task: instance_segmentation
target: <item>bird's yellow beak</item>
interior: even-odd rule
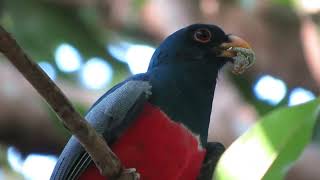
[[[228,35],[230,42],[222,43],[219,47],[220,51],[220,55],[218,56],[223,57],[232,58],[233,60],[234,67],[233,68],[233,73],[237,74],[241,74],[242,73],[254,64],[255,60],[255,54],[252,49],[248,42],[247,42],[239,37],[234,35]]]
[[[238,47],[240,48],[251,49],[251,47],[248,42],[247,42],[241,38],[237,36],[233,35],[230,35],[228,36],[230,41],[231,42],[223,43],[220,45],[220,49],[222,49],[220,56],[227,57],[231,58],[236,56],[237,54],[234,50],[233,52],[233,48]]]

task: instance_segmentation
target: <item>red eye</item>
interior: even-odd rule
[[[211,32],[207,29],[199,29],[195,31],[194,35],[194,39],[199,42],[204,43],[206,43],[210,41],[211,39]]]

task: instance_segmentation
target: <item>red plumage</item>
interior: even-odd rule
[[[200,141],[194,134],[181,124],[173,121],[158,108],[148,103],[144,106],[143,110],[134,122],[124,133],[111,147],[113,151],[120,159],[126,168],[136,168],[141,176],[141,180],[195,180],[199,173],[206,150],[200,146]],[[100,175],[98,170],[93,163],[91,164],[80,177],[80,180],[105,180],[105,178]]]

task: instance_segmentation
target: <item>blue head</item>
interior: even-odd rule
[[[204,66],[202,65],[211,66],[211,71],[215,71],[220,69],[225,63],[232,60],[231,57],[221,56],[223,48],[220,46],[224,43],[230,43],[229,35],[225,34],[223,30],[217,26],[213,25],[199,24],[194,24],[179,30],[168,37],[163,41],[156,51],[152,57],[148,70],[151,71],[156,68],[164,66],[168,66],[191,65],[189,66],[199,65]]]
[[[173,78],[188,80],[194,84],[194,80],[199,87],[209,88],[212,90],[219,71],[227,62],[233,62],[233,58],[236,54],[230,50],[234,47],[244,47],[248,44],[241,39],[233,35],[227,34],[219,27],[214,25],[200,24],[194,24],[179,30],[171,35],[162,42],[153,55],[147,72],[164,71]]]

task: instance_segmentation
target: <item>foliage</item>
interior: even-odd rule
[[[320,99],[317,99],[308,103],[296,106],[284,108],[280,108],[265,116],[250,129],[233,143],[222,156],[219,162],[216,170],[215,177],[218,180],[224,180],[231,179],[235,180],[239,179],[259,179],[272,180],[283,179],[285,173],[298,157],[307,144],[310,142],[313,132],[315,126],[320,117]]]

